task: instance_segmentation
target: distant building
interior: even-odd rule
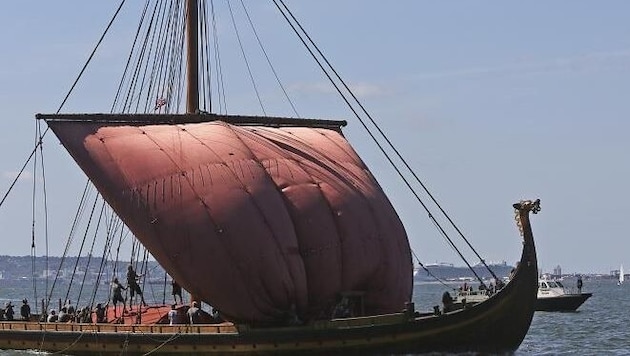
[[[562,270],[560,265],[557,265],[553,270],[553,275],[557,277],[561,277],[562,275]]]
[[[618,269],[610,271],[610,276],[616,278],[614,279],[618,279],[620,275],[621,271]],[[624,274],[625,276],[625,273]]]

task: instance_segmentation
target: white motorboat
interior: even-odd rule
[[[537,297],[536,310],[539,311],[574,311],[593,295],[590,293],[582,293],[581,289],[576,293],[567,292],[567,291],[562,282],[558,280],[540,279]]]

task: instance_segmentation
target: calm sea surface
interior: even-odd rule
[[[630,288],[630,284],[617,287],[616,280],[604,279],[595,280],[589,279],[584,281],[583,292],[592,292],[593,296],[586,301],[576,312],[536,312],[529,331],[520,347],[514,355],[520,356],[527,355],[630,355]],[[416,304],[420,307],[428,308],[439,303],[435,302],[426,304],[429,300],[439,301],[441,294],[446,288],[440,284],[420,284],[415,286],[414,297]],[[568,279],[563,282],[566,288],[575,292],[576,279]]]
[[[585,280],[583,292],[592,292],[593,296],[580,307],[577,312],[567,313],[536,312],[530,329],[525,339],[515,355],[519,356],[526,355],[630,355],[630,287],[630,283],[622,286],[617,286],[614,280]],[[428,310],[434,305],[439,304],[443,292],[449,289],[442,284],[422,283],[414,286],[414,299],[417,309]],[[29,289],[30,285],[25,284],[23,293],[20,288],[0,289],[0,301],[11,297],[15,305]],[[0,356],[43,354],[41,353],[5,350],[0,350]],[[572,288],[575,284],[575,280],[565,280],[565,286]],[[162,299],[160,294],[157,299]]]

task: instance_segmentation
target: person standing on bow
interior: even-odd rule
[[[200,323],[201,309],[200,311],[199,305],[197,301],[193,301],[190,308],[188,309],[187,313],[190,325],[191,324],[196,324]]]
[[[172,287],[172,294],[174,298],[175,304],[177,304],[177,296],[179,296],[179,303],[182,304],[183,304],[182,292],[182,289],[175,279],[173,279],[171,283]]]
[[[106,306],[104,306],[100,303],[98,303],[93,311],[94,314],[95,312],[96,319],[96,323],[107,323],[107,315]]]
[[[141,298],[142,305],[145,306],[147,305],[144,299],[142,291],[138,283],[138,279],[144,275],[138,275],[131,264],[129,264],[127,272],[127,281],[128,287],[130,294],[130,310],[132,310],[132,302],[135,294],[138,294]]]
[[[577,281],[577,285],[578,293],[581,294],[581,290],[583,285],[582,277],[583,276],[579,275]]]
[[[112,282],[111,287],[111,299],[114,309],[114,317],[118,316],[117,315],[117,303],[122,301],[123,309],[121,313],[122,314],[126,313],[125,312],[125,300],[122,295],[122,290],[123,290],[127,289],[121,285],[117,277],[115,277]]]
[[[179,316],[179,312],[178,312],[176,304],[172,304],[171,306],[171,310],[168,313],[169,325],[173,325],[178,324],[180,323]]]
[[[23,321],[29,321],[31,317],[31,309],[28,303],[27,299],[24,299],[21,307],[20,310],[21,317]]]
[[[76,312],[75,308],[72,304],[71,300],[69,298],[64,305],[67,309],[68,314],[74,316],[75,312]]]

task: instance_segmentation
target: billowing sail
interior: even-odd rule
[[[244,117],[222,117],[221,121],[197,122],[200,117],[214,115],[187,115],[188,123],[153,124],[122,121],[116,114],[103,121],[104,116],[55,115],[39,115],[45,119],[65,147],[119,216],[165,269],[187,290],[218,309],[235,321],[275,321],[293,307],[305,318],[328,317],[339,293],[353,291],[362,293],[365,314],[398,312],[410,298],[412,287],[412,262],[406,233],[396,213],[379,185],[341,133],[339,126],[310,126],[282,125],[242,124]]]

